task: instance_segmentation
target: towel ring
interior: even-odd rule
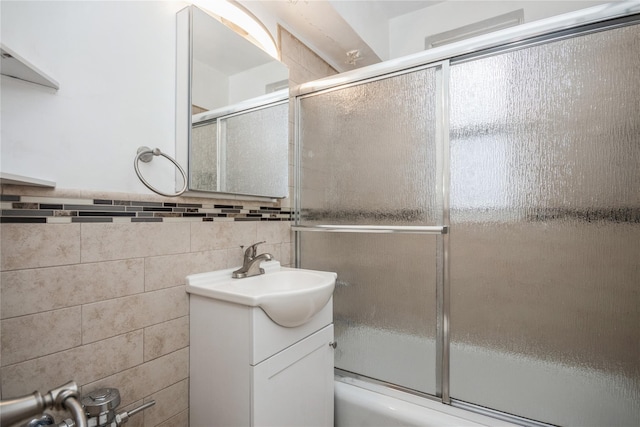
[[[187,187],[187,178],[184,170],[174,159],[162,152],[159,148],[151,149],[145,146],[140,146],[137,151],[137,154],[134,160],[134,168],[138,177],[147,188],[158,194],[169,197],[175,197],[179,196],[185,192]],[[181,190],[176,193],[166,193],[158,190],[146,181],[139,170],[139,162],[140,160],[146,163],[151,162],[154,156],[163,156],[173,163],[182,175],[184,184]]]

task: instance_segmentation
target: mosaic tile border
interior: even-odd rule
[[[289,209],[276,207],[248,207],[236,204],[224,204],[152,202],[99,199],[82,199],[27,196],[0,195],[0,223],[53,223],[140,222],[191,221],[292,221],[292,213]]]

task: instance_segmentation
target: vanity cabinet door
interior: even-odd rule
[[[276,354],[252,368],[252,427],[276,426],[280,427],[291,426],[320,426],[329,427],[333,426],[334,397],[334,348],[329,344],[333,342],[333,325],[331,324],[290,347]]]

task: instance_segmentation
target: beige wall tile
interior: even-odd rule
[[[82,224],[81,234],[82,250],[82,262],[90,262],[176,254],[189,252],[190,223],[141,223],[97,224]]]
[[[189,345],[189,316],[185,316],[180,318],[148,327],[144,329],[144,360],[148,361],[159,357],[185,347]]]
[[[268,253],[272,255],[274,261],[275,260],[280,261],[281,257],[280,244],[268,244],[267,243],[259,245],[258,250],[258,254],[264,253]]]
[[[268,252],[272,255],[284,266],[289,266],[292,264],[291,257],[291,225],[289,221],[283,222],[272,222],[263,222],[258,225],[258,241],[266,240],[268,242],[261,247],[261,252]]]
[[[0,229],[1,238],[0,243],[0,267],[1,271],[80,263],[80,225],[76,224],[1,224]]]
[[[160,289],[185,284],[185,277],[190,274],[212,271],[226,268],[228,262],[227,257],[229,253],[225,250],[218,250],[214,251],[208,251],[149,258],[145,259],[145,288],[147,291]]]
[[[258,222],[257,233],[257,237],[258,241],[265,241],[269,244],[277,244],[285,242],[290,242],[290,238],[289,234],[290,226],[289,222],[274,221]]]
[[[3,366],[35,358],[81,345],[81,306],[58,310],[0,321],[0,331],[2,359]]]
[[[123,406],[144,398],[158,392],[163,389],[188,378],[189,374],[189,350],[185,348],[145,363],[91,383],[83,387],[82,395],[103,387],[114,387],[119,389]]]
[[[38,358],[24,362],[0,368],[2,398],[6,398],[20,396],[37,390],[45,391],[71,380],[76,381],[79,385],[86,384],[128,369],[143,362],[143,335],[141,330],[131,333]],[[131,381],[139,381],[141,378],[132,378]],[[157,371],[155,375],[162,376],[162,372]]]
[[[119,388],[123,401],[120,410],[130,410],[151,399],[159,402],[150,415],[140,414],[130,418],[129,426],[188,427],[189,325],[188,295],[184,289],[184,278],[190,274],[238,266],[242,263],[243,250],[239,248],[263,240],[269,241],[259,249],[270,252],[279,260],[283,257],[283,242],[291,240],[288,222],[167,222],[158,224],[122,223],[98,224],[2,224],[0,290],[0,370],[2,397],[20,396],[36,390],[44,392],[71,379],[83,387],[82,394],[106,386]],[[245,206],[253,208],[261,205],[243,202]],[[99,198],[90,193],[85,199]]]
[[[177,415],[162,423],[155,427],[189,427],[189,411],[185,410]],[[192,426],[195,427],[197,426]]]
[[[195,252],[219,249],[223,249],[236,248],[243,245],[246,246],[257,242],[257,225],[258,221],[230,221],[228,222],[209,222],[191,223],[191,251]]]
[[[144,288],[144,261],[140,259],[126,260],[100,263],[78,264],[66,266],[10,271],[0,273],[1,293],[1,317],[6,318],[35,313],[143,292]]]
[[[89,304],[83,306],[82,327],[82,335],[83,343],[88,343],[104,339],[108,337],[128,332],[162,322],[184,316],[188,314],[188,296],[183,285],[171,288]]]
[[[294,238],[295,234],[292,229],[293,222],[289,221],[284,221],[280,223],[282,239],[283,244],[284,242],[289,243],[294,242]]]
[[[291,243],[283,243],[281,246],[281,262],[282,266],[292,267],[294,266],[294,262],[293,255],[294,255],[293,244]]]
[[[281,243],[279,228],[279,223],[271,221],[257,222],[257,235],[256,237],[257,241],[266,241],[266,244],[274,244]]]
[[[126,427],[144,427],[144,415],[147,410],[143,411],[135,414],[129,418],[126,424]],[[123,411],[127,411],[128,412],[133,410],[141,406],[145,403],[142,399],[125,406],[119,406],[118,411],[119,413]]]
[[[243,262],[244,253],[244,249],[238,246],[238,247],[227,249],[227,264],[226,268],[235,268],[241,266]]]
[[[185,379],[154,394],[145,399],[145,402],[155,399],[156,404],[145,411],[144,418],[144,427],[154,427],[187,409],[189,405],[189,391],[188,380]]]
[[[296,85],[338,73],[334,69],[299,40],[284,29],[280,27],[280,34],[282,57],[282,61],[290,68],[290,77],[291,85]]]

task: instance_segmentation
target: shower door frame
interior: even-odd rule
[[[449,194],[449,140],[448,105],[449,60],[444,60],[420,64],[416,66],[374,76],[369,76],[363,79],[356,78],[350,82],[328,87],[322,90],[296,96],[294,114],[296,118],[300,117],[300,101],[305,98],[351,87],[370,83],[432,68],[436,68],[436,81],[435,96],[436,112],[435,140],[437,157],[435,161],[440,186],[438,197],[442,204],[442,216],[441,225],[413,226],[369,225],[338,225],[332,224],[300,225],[301,199],[300,194],[301,182],[301,157],[299,147],[299,121],[295,121],[295,175],[294,179],[295,197],[294,222],[292,229],[295,233],[295,266],[300,269],[300,232],[360,233],[381,234],[420,234],[435,235],[439,237],[436,242],[436,315],[436,363],[435,394],[424,393],[393,384],[393,386],[430,399],[450,403],[449,392],[449,341],[448,337],[449,325],[448,289],[448,272],[446,268],[437,268],[448,266]],[[391,383],[364,377],[369,381],[376,381],[387,385]],[[342,371],[354,376],[359,376],[347,371]]]
[[[449,271],[449,160],[449,65],[455,64],[513,50],[638,23],[640,19],[640,4],[623,2],[606,4],[510,28],[371,66],[300,85],[292,90],[291,95],[294,99],[294,201],[295,264],[300,267],[300,233],[309,231],[342,232],[384,232],[389,233],[412,232],[419,232],[431,234],[438,233],[442,235],[441,280],[437,280],[437,317],[436,396],[429,395],[378,380],[363,379],[373,382],[372,388],[378,390],[376,385],[385,386],[493,417],[532,426],[542,426],[546,424],[450,398],[449,369],[449,310],[450,294]],[[442,165],[443,225],[439,227],[410,227],[360,226],[356,227],[323,225],[317,226],[305,226],[300,224],[301,190],[300,116],[301,100],[305,97],[397,75],[434,66],[442,66],[442,79],[439,89],[441,97],[437,111],[437,122],[443,127],[439,130],[442,146]],[[345,376],[360,377],[345,371]]]

